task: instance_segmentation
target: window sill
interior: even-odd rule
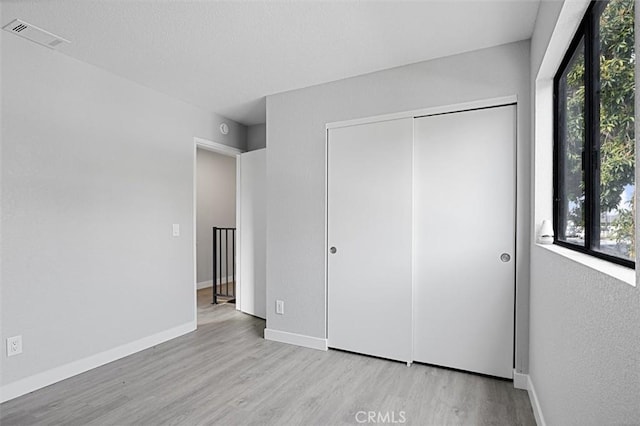
[[[636,286],[636,271],[632,269],[601,259],[582,253],[571,250],[554,244],[546,245],[536,243],[536,246],[546,250],[550,251],[597,271],[623,282],[634,287]]]

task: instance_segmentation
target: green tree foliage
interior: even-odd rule
[[[565,112],[566,152],[564,173],[564,178],[567,201],[570,207],[568,211],[569,217],[577,227],[584,227],[584,177],[582,169],[582,155],[584,147],[585,133],[585,66],[584,43],[580,43],[567,70],[564,86],[565,94],[560,96],[566,98]]]
[[[618,209],[620,197],[626,186],[635,184],[635,126],[634,101],[635,85],[634,0],[613,0],[605,9],[601,17],[600,27],[600,123],[601,165],[600,169],[601,185],[600,195],[601,211],[618,210],[618,217],[613,221],[614,236],[618,242],[626,242],[630,248],[629,256],[635,256],[635,204],[633,196],[627,209]]]
[[[601,212],[617,211],[618,215],[612,224],[612,236],[619,242],[624,242],[629,249],[628,256],[633,257],[635,252],[634,241],[635,204],[632,198],[628,206],[620,206],[621,196],[627,187],[634,185],[635,163],[634,98],[635,87],[634,0],[612,0],[604,10],[599,21],[599,50],[600,112],[599,116],[600,134],[600,178],[599,199]],[[566,75],[566,135],[567,145],[565,178],[570,219],[578,226],[584,226],[583,206],[584,196],[584,185],[581,160],[585,130],[584,114],[585,96],[584,80],[585,74],[584,53],[580,52],[576,56]]]

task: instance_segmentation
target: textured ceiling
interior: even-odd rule
[[[264,96],[416,62],[530,38],[538,9],[538,0],[402,1],[224,1],[24,0],[2,0],[2,26],[17,17],[68,39],[71,43],[60,48],[61,52],[190,103],[248,125],[265,122]]]

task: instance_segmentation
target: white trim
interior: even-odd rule
[[[529,374],[518,373],[514,368],[513,377],[514,388],[518,389],[527,390],[529,396],[530,402],[537,426],[546,426],[546,424],[535,388]]]
[[[325,159],[324,169],[325,173],[324,186],[324,264],[324,304],[325,308],[324,329],[324,335],[328,342],[328,317],[329,315],[328,296],[329,252],[329,232],[328,228],[329,214],[329,163],[328,165],[329,157],[329,128],[325,128],[325,144],[324,149]]]
[[[193,174],[192,187],[193,209],[193,234],[192,238],[194,293],[193,297],[194,309],[194,323],[197,323],[197,290],[208,287],[202,283],[208,283],[209,287],[214,282],[211,280],[201,283],[197,283],[197,152],[198,148],[236,158],[236,221],[237,243],[239,242],[240,228],[239,224],[240,204],[238,201],[240,197],[240,180],[239,182],[240,155],[246,151],[203,138],[194,137],[193,160]],[[240,287],[239,272],[236,276],[236,310],[240,310]],[[236,255],[236,270],[239,271],[240,258]],[[240,253],[239,249],[239,245],[236,245],[236,253]]]
[[[536,391],[530,376],[527,374],[528,382],[527,388],[532,408],[536,422],[537,426],[546,426],[546,424]]]
[[[454,112],[459,112],[465,110],[491,107],[517,103],[517,94],[509,96],[479,100],[461,103],[433,107],[388,114],[328,123],[326,125],[326,129],[330,129],[392,120],[407,118],[412,118],[430,115]]]
[[[518,373],[514,368],[513,373],[513,382],[514,388],[523,390],[527,390],[528,388],[528,374]]]
[[[4,402],[45,387],[95,368],[149,348],[191,332],[196,329],[196,322],[189,322],[184,324],[105,351],[28,377],[6,385],[0,388],[0,402]]]
[[[414,117],[412,121],[412,128],[411,165],[412,169],[411,174],[411,307],[410,305],[411,313],[410,351],[409,355],[410,359],[407,363],[408,367],[415,359],[415,331],[416,294],[416,247],[415,232],[413,232],[416,228],[415,212],[416,208],[416,183],[416,159],[415,150],[416,144],[415,125],[416,121]]]
[[[293,333],[265,328],[264,331],[264,338],[267,340],[295,345],[318,350],[326,351],[328,350],[327,339],[319,338]]]
[[[228,156],[235,157],[243,153],[244,151],[237,148],[231,147],[227,145],[205,139],[197,137],[194,137],[194,142],[197,148],[201,148],[224,155]]]
[[[200,290],[206,288],[212,287],[213,283],[213,280],[208,280],[206,281],[198,282],[197,285],[197,290]]]
[[[197,289],[199,290],[205,288],[212,287],[213,283],[213,282],[212,278],[211,280],[203,281],[197,283]],[[233,281],[233,276],[226,276],[226,282],[224,277],[222,277],[217,279],[217,285],[234,282]],[[237,290],[238,286],[236,282],[236,297],[238,294]],[[236,281],[238,280],[238,275],[236,272]]]
[[[236,189],[235,193],[236,201],[236,217],[235,221],[236,225],[236,237],[235,246],[236,254],[235,258],[236,264],[236,271],[235,282],[236,280],[235,295],[236,300],[235,309],[242,312],[241,298],[242,296],[242,288],[241,273],[242,269],[241,264],[241,257],[242,250],[241,246],[242,236],[241,232],[242,186],[241,172],[242,164],[242,156],[238,155],[236,158]]]
[[[197,324],[198,311],[197,302],[197,292],[198,288],[197,277],[197,152],[198,144],[194,137],[192,172],[192,198],[193,202],[192,209],[192,246],[193,268],[193,283],[194,287],[193,298],[193,317],[192,321]]]

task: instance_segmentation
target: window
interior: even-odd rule
[[[554,223],[556,244],[635,268],[635,164],[634,99],[635,85],[634,0],[592,1],[554,80],[555,118],[554,171]]]

